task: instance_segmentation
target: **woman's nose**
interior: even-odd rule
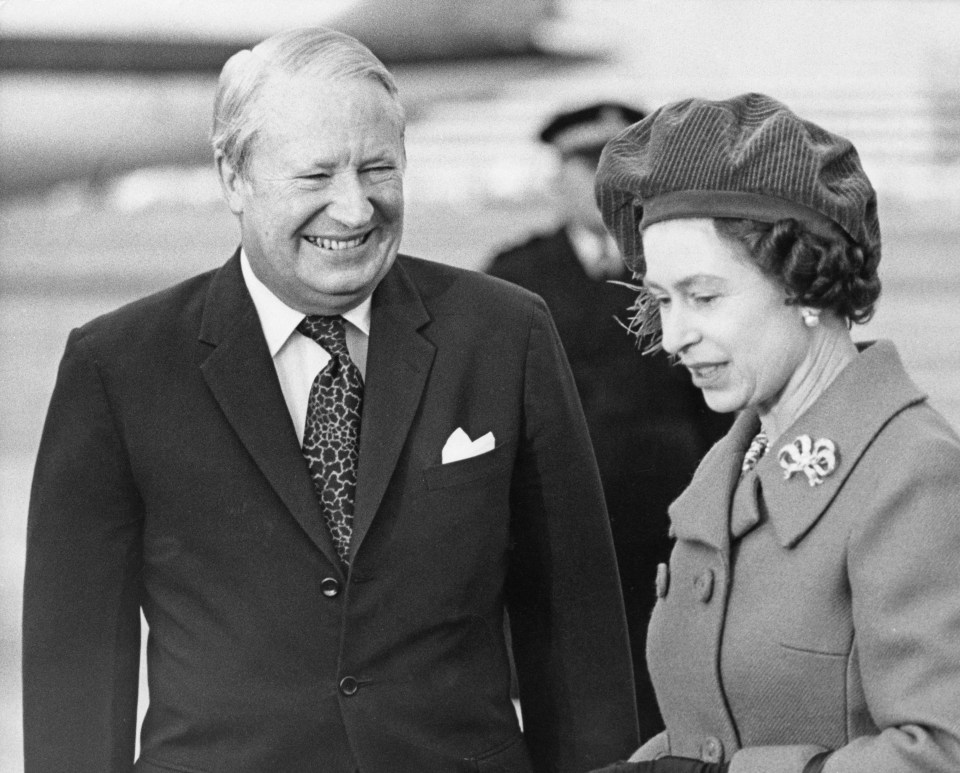
[[[662,345],[667,354],[676,355],[681,353],[692,344],[699,340],[699,332],[689,315],[681,309],[677,309],[675,305],[665,312],[661,312]]]

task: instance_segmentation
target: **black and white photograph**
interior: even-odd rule
[[[960,2],[940,0],[0,0],[0,632],[0,771],[27,773],[954,773],[960,757]]]

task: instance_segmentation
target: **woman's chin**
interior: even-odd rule
[[[717,413],[731,413],[739,410],[745,407],[742,400],[731,394],[715,390],[706,389],[702,390],[705,402],[711,410]]]

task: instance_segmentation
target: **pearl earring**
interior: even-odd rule
[[[803,312],[802,318],[805,325],[810,328],[816,327],[819,324],[820,320],[819,314],[811,310]]]

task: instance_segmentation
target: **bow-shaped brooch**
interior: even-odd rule
[[[780,466],[784,469],[784,480],[792,477],[794,473],[802,472],[806,475],[808,482],[811,487],[819,485],[823,482],[823,478],[831,474],[836,468],[838,455],[835,443],[831,439],[823,438],[815,441],[808,435],[801,435],[792,443],[782,448],[777,455]]]

